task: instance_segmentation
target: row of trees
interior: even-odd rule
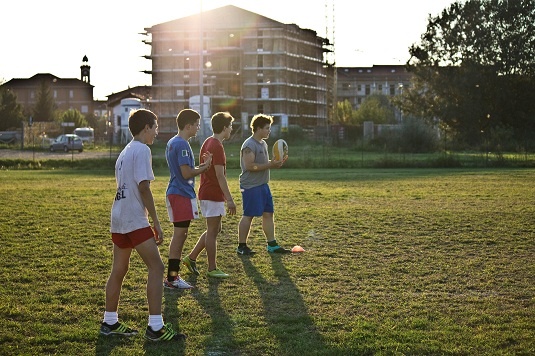
[[[469,0],[454,2],[439,15],[429,18],[426,32],[422,34],[420,43],[412,45],[409,50],[411,57],[407,63],[408,70],[413,74],[412,85],[399,96],[392,98],[378,94],[367,97],[358,110],[354,110],[348,101],[338,103],[335,116],[338,123],[349,125],[359,125],[366,121],[377,123],[395,123],[395,110],[403,112],[405,117],[419,118],[434,126],[440,126],[444,133],[467,147],[475,147],[496,137],[524,144],[535,136],[535,0]]]
[[[512,132],[512,139],[521,142],[531,138],[535,131],[535,0],[469,0],[464,2],[454,2],[438,16],[429,18],[426,32],[421,37],[421,42],[411,46],[409,50],[411,57],[407,64],[409,71],[413,73],[413,85],[395,102],[403,111],[434,123],[438,120],[443,129],[450,132],[468,145],[481,144],[491,132]]]
[[[376,124],[393,124],[397,123],[395,113],[397,109],[396,108],[391,101],[389,97],[381,94],[372,94],[366,98],[357,110],[353,109],[352,104],[347,100],[337,103],[336,114],[336,122],[345,125],[362,125],[364,121],[372,121]]]

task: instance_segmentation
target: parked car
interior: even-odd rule
[[[52,152],[60,150],[67,152],[70,150],[77,150],[82,153],[84,145],[82,139],[78,136],[74,134],[64,134],[57,137],[50,145],[50,151]]]
[[[21,133],[17,131],[0,131],[0,143],[9,144],[14,144],[21,141]]]

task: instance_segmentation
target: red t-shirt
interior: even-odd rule
[[[200,158],[206,152],[210,152],[212,155],[212,162],[210,168],[205,173],[201,174],[200,185],[198,194],[199,200],[226,201],[223,192],[220,187],[216,176],[215,165],[222,165],[226,176],[226,157],[223,145],[219,140],[213,137],[208,137],[202,145],[200,152]]]

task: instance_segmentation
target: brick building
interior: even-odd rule
[[[82,65],[80,68],[80,79],[72,78],[60,78],[52,74],[46,73],[37,74],[29,78],[13,78],[1,86],[16,94],[18,103],[22,105],[25,114],[29,116],[38,99],[38,92],[43,87],[48,88],[58,110],[62,110],[75,109],[86,115],[93,112],[94,108],[93,95],[93,85],[90,84],[90,68],[87,62],[87,57],[84,56]],[[34,119],[39,120],[39,118]]]

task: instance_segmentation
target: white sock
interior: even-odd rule
[[[152,328],[153,331],[159,331],[164,325],[163,321],[163,317],[160,313],[160,315],[149,315],[149,321],[148,325]]]
[[[104,322],[109,325],[113,325],[118,322],[118,312],[109,312],[105,311],[104,314],[103,322]]]

